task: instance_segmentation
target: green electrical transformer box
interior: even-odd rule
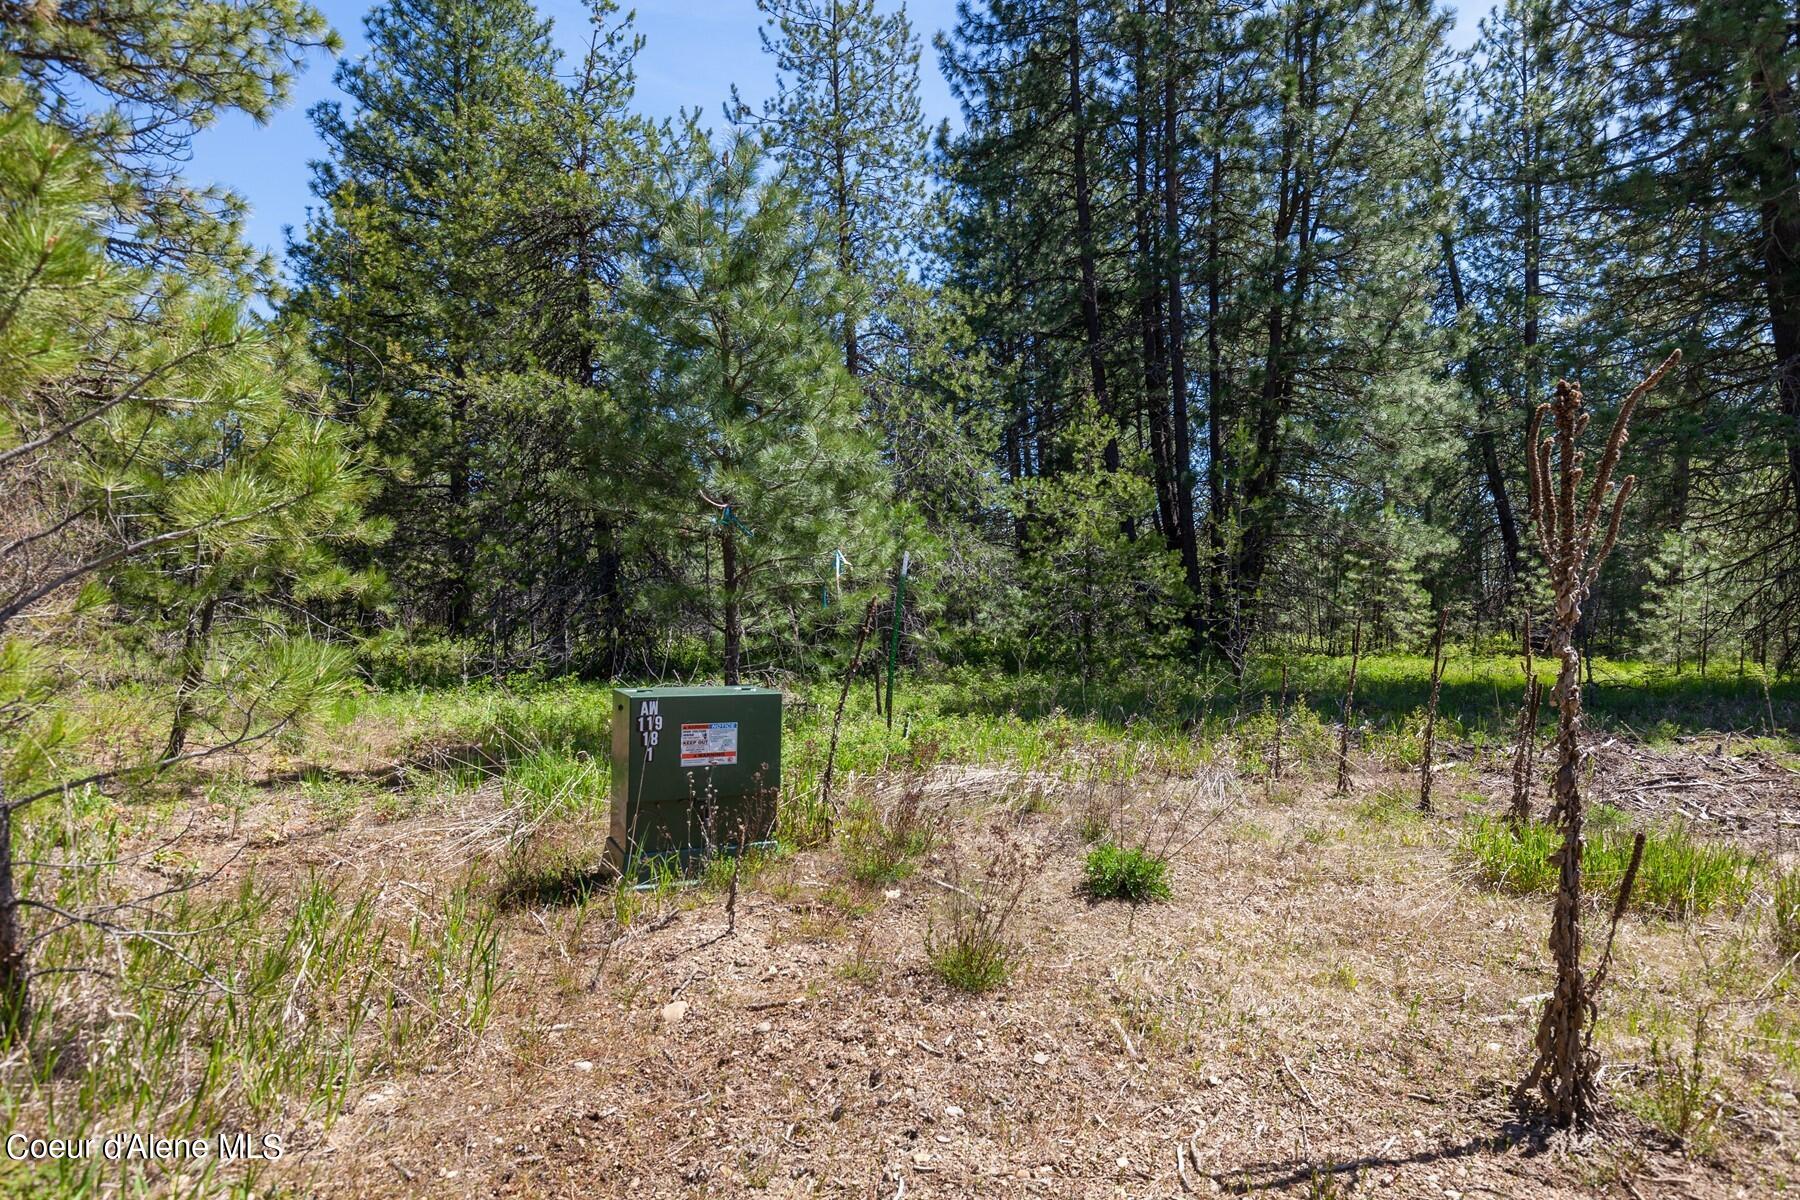
[[[710,850],[730,850],[769,839],[773,829],[780,782],[783,693],[777,690],[748,686],[623,688],[614,690],[612,720],[612,793],[607,858],[617,867],[646,858],[674,856],[685,862]]]

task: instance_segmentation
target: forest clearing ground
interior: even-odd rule
[[[126,893],[210,875],[188,922],[231,931],[214,971],[244,965],[234,1009],[131,1009],[94,976],[60,977],[56,1020],[91,1046],[9,1109],[11,1128],[132,1127],[123,1107],[148,1094],[155,1121],[284,1133],[282,1160],[210,1178],[305,1196],[1076,1196],[1277,1195],[1761,1197],[1794,1187],[1800,1068],[1800,985],[1770,935],[1770,883],[1792,854],[1800,784],[1782,743],[1712,734],[1645,743],[1597,732],[1590,793],[1619,822],[1677,827],[1688,843],[1754,851],[1748,895],[1686,916],[1627,916],[1601,1009],[1610,1119],[1605,1136],[1576,1147],[1519,1126],[1507,1097],[1529,1061],[1536,1011],[1548,982],[1546,898],[1496,889],[1466,849],[1470,830],[1507,807],[1509,750],[1479,737],[1445,745],[1434,815],[1420,815],[1405,725],[1366,729],[1349,796],[1334,795],[1330,729],[1298,712],[1287,727],[1284,779],[1268,779],[1267,717],[1155,743],[1062,716],[921,719],[911,743],[861,712],[844,731],[849,809],[890,815],[910,795],[933,832],[870,885],[871,865],[845,836],[747,867],[729,927],[723,869],[691,888],[617,889],[591,872],[605,823],[605,761],[577,747],[599,745],[607,709],[580,689],[510,697],[478,692],[371,697],[301,744],[193,778],[129,835],[132,847],[184,835],[111,881]],[[945,924],[948,887],[996,855],[1032,868],[1008,934],[1022,949],[1011,982],[983,996],[954,991],[932,968],[926,939]],[[1083,858],[1103,829],[1176,827],[1168,900],[1133,906],[1083,895]],[[802,792],[816,770],[819,716],[801,707],[789,736],[789,773]],[[72,1194],[68,1176],[0,1174],[0,1195]],[[140,1173],[185,1196],[199,1176]],[[174,1039],[134,1040],[179,1012]],[[131,963],[153,985],[172,964]]]
[[[273,1178],[316,1194],[352,1196],[875,1195],[1167,1196],[1248,1190],[1307,1196],[1762,1196],[1793,1185],[1800,1019],[1790,972],[1770,950],[1755,907],[1686,921],[1627,918],[1602,1014],[1614,1114],[1611,1135],[1579,1150],[1544,1146],[1515,1125],[1507,1094],[1528,1063],[1536,1009],[1546,984],[1546,902],[1484,889],[1454,851],[1466,814],[1504,809],[1504,762],[1449,766],[1436,816],[1413,812],[1417,773],[1362,763],[1352,796],[1333,796],[1325,767],[1283,782],[1237,778],[1228,810],[1171,864],[1172,901],[1134,907],[1081,896],[1083,786],[991,767],[932,766],[923,791],[947,813],[934,848],[906,879],[866,888],[851,880],[836,847],[790,854],[747,874],[729,934],[721,891],[709,887],[640,896],[541,893],[501,909],[501,977],[487,1028],[448,1055],[366,1080],[327,1130],[314,1113]],[[416,802],[411,812],[323,809],[301,789],[276,789],[231,816],[237,835],[253,844],[260,885],[287,892],[320,877],[343,895],[370,895],[395,918],[494,870],[488,845],[504,796],[492,782]],[[924,951],[949,859],[1008,840],[1042,863],[1011,930],[1026,956],[1011,984],[980,998],[953,991],[932,973]],[[1634,1113],[1649,1090],[1672,1086],[1650,1068],[1649,1041],[1685,1052],[1700,1007],[1711,1014],[1705,1092],[1726,1098],[1718,1136],[1693,1157]],[[1113,802],[1140,805],[1168,780],[1115,789]],[[1753,839],[1778,828],[1785,805],[1771,801]],[[1694,763],[1673,755],[1674,778],[1697,777]],[[568,828],[542,831],[551,843],[588,836]],[[853,790],[897,786],[864,777]]]

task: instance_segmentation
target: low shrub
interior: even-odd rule
[[[1143,848],[1119,846],[1111,842],[1103,842],[1089,850],[1084,863],[1084,890],[1095,899],[1119,899],[1135,904],[1170,898],[1171,893],[1167,878],[1168,860]]]

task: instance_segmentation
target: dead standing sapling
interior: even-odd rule
[[[1448,605],[1441,608],[1434,643],[1434,654],[1426,721],[1424,729],[1421,769],[1419,810],[1428,813],[1433,811],[1432,800],[1433,762],[1435,743],[1435,730],[1444,664],[1444,643],[1447,623]]]
[[[1361,614],[1359,612],[1353,632],[1352,654],[1343,711],[1343,723],[1340,731],[1338,768],[1336,786],[1337,794],[1348,794],[1350,782],[1349,748],[1355,689],[1360,653]]]

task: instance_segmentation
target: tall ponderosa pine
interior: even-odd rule
[[[1247,19],[1246,86],[1259,101],[1246,116],[1242,144],[1256,147],[1216,191],[1221,218],[1240,233],[1219,247],[1226,284],[1219,304],[1217,362],[1208,364],[1208,416],[1228,460],[1212,522],[1224,532],[1224,610],[1214,614],[1214,645],[1223,658],[1241,664],[1262,619],[1265,587],[1289,550],[1316,556],[1324,547],[1294,536],[1296,518],[1333,506],[1342,487],[1391,494],[1409,482],[1394,453],[1417,442],[1411,428],[1442,409],[1431,397],[1423,299],[1433,263],[1436,196],[1428,181],[1429,134],[1437,119],[1424,84],[1442,29],[1427,5],[1412,0],[1273,5]]]
[[[955,218],[944,253],[948,277],[964,292],[995,297],[970,323],[980,349],[1011,380],[997,456],[1013,480],[1061,471],[1058,431],[1089,396],[1116,430],[1106,461],[1145,463],[1154,485],[1147,510],[1118,514],[1127,533],[1153,528],[1181,557],[1190,591],[1208,598],[1188,616],[1196,635],[1220,658],[1242,663],[1253,635],[1270,628],[1266,588],[1316,593],[1320,560],[1335,556],[1334,518],[1353,489],[1420,513],[1419,462],[1444,448],[1417,435],[1420,425],[1443,422],[1455,401],[1432,380],[1435,348],[1427,322],[1439,210],[1429,155],[1442,114],[1424,88],[1441,32],[1426,5],[1398,0],[1225,9],[1186,3],[1091,6],[1046,1],[967,8],[945,62],[968,128],[947,147]],[[1019,513],[1015,536],[1029,544],[1033,511]]]
[[[1064,434],[1086,412],[1105,422],[1104,469],[1118,471],[1128,459],[1167,471],[1166,443],[1151,446],[1139,415],[1138,310],[1115,301],[1131,287],[1127,254],[1136,230],[1115,186],[1126,148],[1106,68],[1118,22],[1112,9],[1047,2],[966,7],[954,38],[940,40],[947,75],[964,111],[965,130],[943,144],[949,183],[948,228],[938,248],[946,281],[968,301],[968,332],[996,380],[988,392],[998,433],[997,463],[1023,502],[1013,507],[1012,541],[1024,560],[1051,543],[1038,528],[1037,482],[1073,465],[1067,457],[1082,440]],[[1113,520],[1128,536],[1163,526],[1169,488],[1165,478],[1146,492],[1124,487],[1118,495],[1147,501],[1141,508],[1117,512]]]
[[[1641,4],[1615,0],[1570,0],[1569,11],[1591,72],[1615,81],[1610,168],[1600,179],[1599,199],[1618,226],[1618,252],[1603,293],[1611,336],[1604,359],[1616,387],[1629,384],[1628,363],[1672,341],[1685,349],[1684,367],[1655,408],[1644,415],[1647,512],[1659,526],[1646,529],[1648,547],[1674,528],[1706,536],[1756,584],[1732,618],[1774,666],[1791,667],[1800,645],[1800,363],[1800,29],[1790,7],[1770,2]]]
[[[778,67],[777,91],[758,115],[733,95],[732,119],[759,129],[790,170],[793,184],[804,193],[806,211],[822,225],[837,271],[847,284],[840,331],[846,368],[855,376],[870,369],[866,333],[870,318],[887,308],[904,275],[903,256],[912,248],[922,200],[926,138],[918,94],[919,47],[901,2],[889,14],[878,11],[877,0],[756,0],[768,23],[760,36]]]
[[[314,190],[325,203],[292,253],[300,288],[291,306],[314,330],[314,344],[350,414],[363,420],[384,471],[374,510],[394,521],[396,535],[382,557],[395,577],[403,620],[482,640],[492,667],[546,659],[568,665],[583,637],[590,650],[576,665],[613,670],[619,652],[622,524],[617,496],[593,491],[595,483],[619,475],[611,439],[586,437],[587,390],[602,386],[600,347],[639,218],[631,182],[645,170],[650,132],[628,112],[637,39],[604,1],[594,8],[592,45],[572,86],[559,82],[549,28],[526,0],[395,0],[367,18],[370,52],[340,68],[338,81],[354,105],[322,104],[312,114],[331,157],[317,166]]]

